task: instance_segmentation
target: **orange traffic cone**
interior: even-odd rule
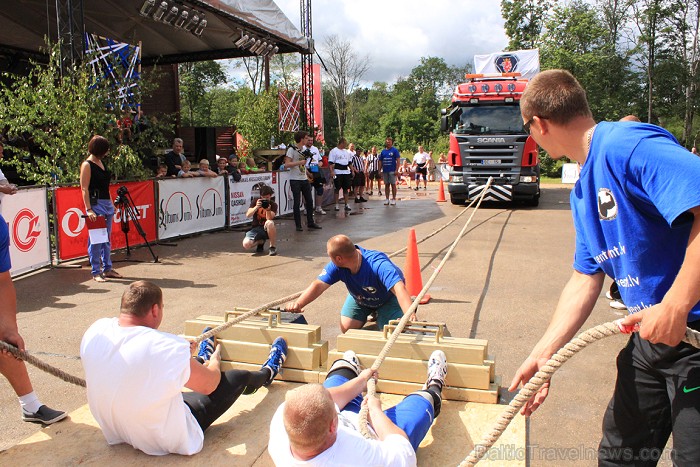
[[[443,180],[440,180],[439,190],[438,195],[437,202],[446,202],[445,194],[444,189],[444,185]]]
[[[406,262],[404,271],[407,291],[414,298],[419,295],[419,294],[423,288],[417,245],[415,230],[411,228],[409,235],[407,251]],[[431,297],[426,293],[419,303],[424,304],[428,303]]]

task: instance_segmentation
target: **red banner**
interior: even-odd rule
[[[62,187],[55,190],[56,203],[56,213],[58,225],[58,258],[63,261],[86,256],[88,236],[84,214],[84,205],[81,191],[79,187]],[[155,201],[154,200],[154,184],[153,180],[138,182],[127,182],[110,185],[110,194],[113,201],[117,196],[117,190],[122,186],[126,186],[131,199],[134,205],[136,216],[149,242],[155,242],[157,238]],[[111,238],[112,250],[126,248],[126,238],[122,229],[122,209],[116,207]],[[130,246],[146,244],[130,217],[127,223],[129,229],[128,238]]]
[[[324,117],[322,92],[321,83],[321,71],[320,64],[313,64],[312,68],[313,72],[314,105],[315,140],[325,145],[325,141],[323,121]]]

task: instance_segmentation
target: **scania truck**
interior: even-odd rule
[[[497,74],[467,74],[465,83],[459,84],[455,89],[450,107],[442,110],[441,127],[442,131],[449,134],[449,144],[448,161],[450,178],[447,186],[451,202],[455,204],[463,204],[479,196],[485,187],[490,176],[494,179],[483,199],[490,201],[520,201],[531,206],[538,206],[540,196],[540,169],[537,144],[524,129],[520,111],[520,99],[528,81],[521,78],[519,73],[502,73]]]

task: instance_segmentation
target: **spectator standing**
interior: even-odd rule
[[[206,159],[202,159],[199,163],[199,171],[198,169],[199,176],[204,177],[209,177],[213,178],[218,177],[218,174],[210,169],[210,164],[208,160]]]
[[[330,151],[329,158],[330,173],[334,181],[334,185],[335,211],[339,211],[339,193],[341,189],[343,190],[344,204],[345,204],[344,211],[351,211],[351,208],[348,206],[349,194],[352,184],[351,153],[345,149],[348,141],[344,138],[340,138],[337,146]]]
[[[440,179],[446,182],[450,178],[445,174],[449,172],[447,172],[448,160],[445,154],[444,153],[440,153],[437,166],[438,170],[438,175]]]
[[[301,219],[301,197],[303,196],[306,209],[307,225],[307,230],[321,229],[321,226],[315,223],[313,215],[313,199],[311,193],[311,187],[306,174],[306,170],[307,156],[301,153],[298,147],[312,144],[312,138],[304,131],[297,131],[294,136],[296,145],[291,145],[287,150],[284,165],[286,169],[290,169],[290,185],[293,197],[293,211],[296,228],[297,231],[303,231]]]
[[[367,201],[363,196],[365,184],[366,183],[364,170],[365,166],[365,162],[362,158],[362,153],[359,148],[355,148],[352,156],[351,163],[353,174],[353,180],[352,182],[355,200],[354,198],[354,203],[362,203]]]
[[[396,174],[400,157],[400,153],[393,145],[393,138],[387,137],[385,141],[385,149],[381,151],[379,159],[380,170],[382,173],[382,177],[385,188],[386,199],[384,205],[396,205]],[[391,202],[389,199],[389,187],[391,187]]]
[[[106,282],[108,278],[123,278],[119,273],[113,270],[111,256],[111,241],[112,224],[114,213],[114,206],[109,191],[109,185],[112,174],[106,167],[104,161],[108,157],[110,146],[106,138],[96,135],[90,141],[88,145],[88,158],[82,164],[80,170],[80,185],[86,214],[91,222],[95,222],[98,216],[104,216],[107,234],[107,241],[103,243],[93,244],[88,236],[88,253],[93,279],[97,282]]]
[[[168,168],[167,176],[177,176],[180,170],[182,169],[182,165],[186,158],[184,154],[184,144],[182,138],[174,138],[173,143],[172,150],[165,155],[165,162]]]
[[[436,179],[435,170],[436,172],[436,164],[433,157],[433,151],[429,151],[428,154],[429,155],[427,163],[428,171],[428,181],[435,181]]]
[[[373,195],[373,189],[374,181],[376,180],[377,187],[379,196],[382,196],[381,185],[381,175],[379,169],[379,161],[376,146],[373,146],[369,155],[368,155],[365,172],[368,174],[369,184],[368,186],[369,190],[369,196]]]
[[[412,167],[415,173],[415,179],[416,185],[415,190],[418,191],[420,187],[420,178],[423,177],[424,190],[428,191],[427,190],[427,180],[428,162],[430,155],[424,151],[423,146],[419,146],[418,151],[414,156]]]
[[[313,144],[313,138],[309,136],[306,142],[311,141],[310,145],[305,144],[302,148],[302,153],[306,154],[306,150],[311,156],[307,158],[306,169],[307,176],[315,194],[315,214],[324,215],[327,213],[322,209],[325,179],[324,178],[321,169],[323,166],[323,159],[318,149]]]

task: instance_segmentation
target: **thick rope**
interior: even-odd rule
[[[522,407],[545,384],[560,367],[574,355],[592,343],[610,336],[622,333],[629,333],[633,330],[630,326],[626,328],[621,325],[622,319],[602,324],[583,332],[574,338],[551,357],[546,363],[521,389],[495,423],[491,431],[483,437],[481,443],[477,444],[467,458],[459,464],[459,467],[470,467],[478,463],[499,438]],[[700,349],[700,332],[687,328],[683,341],[695,347]]]
[[[15,358],[20,359],[40,369],[69,383],[77,385],[82,387],[86,387],[86,383],[84,379],[71,375],[42,361],[25,351],[3,341],[0,341],[0,349],[11,353]]]
[[[478,210],[483,199],[487,191],[493,180],[490,176],[478,200],[477,204],[474,210],[464,226],[444,256],[442,260],[402,318],[397,326],[375,360],[371,368],[377,371],[381,365],[413,314],[414,314],[421,300],[430,288],[450,256],[465,233],[472,219]],[[368,439],[373,437],[368,425],[368,406],[364,403],[359,414],[360,424],[360,431],[363,436]],[[376,381],[371,377],[367,385],[367,396],[374,396],[376,393]]]

